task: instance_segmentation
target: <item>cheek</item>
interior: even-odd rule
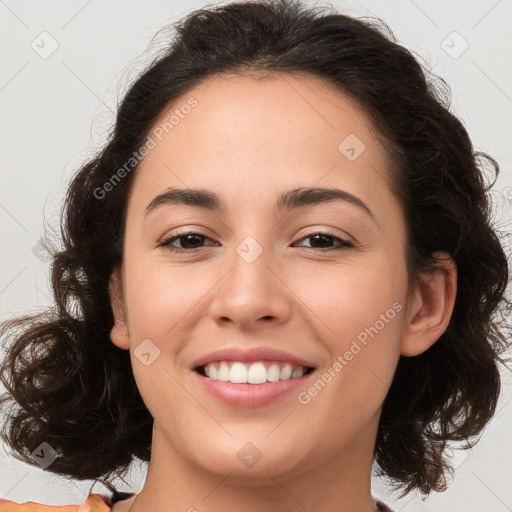
[[[301,276],[296,284],[309,307],[322,335],[321,341],[330,356],[318,376],[319,382],[303,396],[303,402],[316,402],[317,406],[329,408],[333,416],[345,415],[347,410],[354,411],[350,421],[357,423],[356,417],[369,419],[380,406],[390,386],[400,354],[400,342],[402,334],[407,280],[405,266],[391,254],[387,258],[376,254],[372,257],[361,258],[361,264],[357,263],[336,270],[326,269],[325,274],[319,273],[312,277]],[[337,405],[330,409],[329,405]]]
[[[175,369],[168,363],[174,360],[182,345],[181,340],[186,339],[193,317],[201,313],[200,301],[216,281],[209,282],[207,273],[199,271],[190,271],[184,266],[172,268],[160,262],[133,258],[125,259],[125,292],[128,314],[128,326],[130,334],[130,350],[134,375],[143,398],[150,400],[155,391],[161,392],[160,386],[163,382],[175,396],[180,394],[179,388],[174,389],[174,381],[165,371],[175,374]]]
[[[293,289],[307,307],[304,311],[308,312],[312,322],[320,327],[331,349],[337,351],[343,349],[347,341],[355,338],[366,329],[376,325],[380,332],[385,324],[387,332],[390,324],[397,324],[396,315],[398,306],[392,307],[396,303],[404,305],[407,282],[405,264],[391,255],[376,253],[362,257],[357,255],[336,268],[329,265],[319,266],[315,272],[293,272],[288,278],[293,281]],[[381,314],[386,317],[381,320]]]
[[[186,337],[185,331],[191,317],[201,308],[198,302],[208,289],[208,284],[203,272],[190,271],[186,266],[172,266],[140,255],[137,258],[134,250],[125,260],[125,294],[127,303],[131,358],[134,377],[143,400],[153,417],[162,421],[171,429],[179,429],[179,421],[184,421],[190,411],[186,404],[190,399],[179,383],[181,377],[177,373],[173,363],[181,345],[180,340]]]
[[[130,332],[134,339],[145,338],[154,338],[156,343],[165,339],[169,340],[175,326],[179,330],[178,322],[188,314],[192,313],[195,307],[199,306],[198,302],[211,288],[214,282],[210,284],[208,278],[209,274],[198,269],[191,270],[185,266],[172,266],[148,260],[147,264],[132,264],[128,261],[126,265],[126,286],[125,291],[129,314],[129,320]]]

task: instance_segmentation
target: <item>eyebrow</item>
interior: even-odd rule
[[[373,213],[365,203],[358,197],[346,191],[335,188],[310,188],[302,187],[279,194],[277,205],[278,211],[295,209],[297,208],[340,200],[350,203],[366,213],[375,222],[377,222]],[[227,204],[214,192],[203,189],[179,189],[170,187],[156,197],[147,205],[145,212],[145,217],[151,212],[164,205],[171,204],[180,204],[192,206],[220,213],[225,213],[228,209]]]

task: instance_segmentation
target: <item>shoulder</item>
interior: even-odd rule
[[[60,506],[46,505],[30,501],[22,504],[7,500],[0,500],[0,512],[111,512],[111,503],[109,498],[105,496],[97,494],[90,494],[84,503],[80,505],[68,505]]]

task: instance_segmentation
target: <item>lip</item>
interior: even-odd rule
[[[270,347],[263,347],[243,348],[238,346],[224,348],[205,355],[199,358],[192,363],[191,368],[193,370],[200,366],[203,366],[209,363],[217,361],[237,361],[244,362],[273,361],[287,363],[303,366],[310,368],[316,368],[315,364],[299,357],[281,350]]]
[[[195,378],[199,379],[199,383],[205,391],[215,398],[223,402],[233,406],[249,408],[263,406],[275,401],[288,395],[294,391],[298,391],[301,387],[309,385],[310,377],[316,373],[314,371],[299,377],[292,379],[261,384],[236,384],[210,379],[202,375],[197,372],[193,372]]]

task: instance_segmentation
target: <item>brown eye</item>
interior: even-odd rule
[[[308,248],[324,251],[332,250],[349,248],[354,246],[352,243],[338,237],[330,233],[326,232],[320,232],[302,238],[301,240],[311,239],[310,245]],[[338,243],[338,246],[333,246],[331,245],[333,241]]]
[[[204,247],[203,244],[205,239],[209,239],[207,236],[200,233],[192,232],[187,233],[183,233],[166,239],[161,242],[159,246],[175,252],[190,252],[196,249],[200,249]],[[181,246],[176,246],[172,244],[177,241]]]
[[[159,246],[171,251],[180,253],[191,252],[207,247],[204,242],[211,239],[205,235],[195,232],[188,232],[170,237],[162,241]],[[306,248],[324,252],[331,250],[345,249],[354,247],[354,244],[332,234],[327,232],[319,232],[302,238],[301,240],[311,239],[310,246],[305,246]],[[179,247],[174,244],[179,242]]]

